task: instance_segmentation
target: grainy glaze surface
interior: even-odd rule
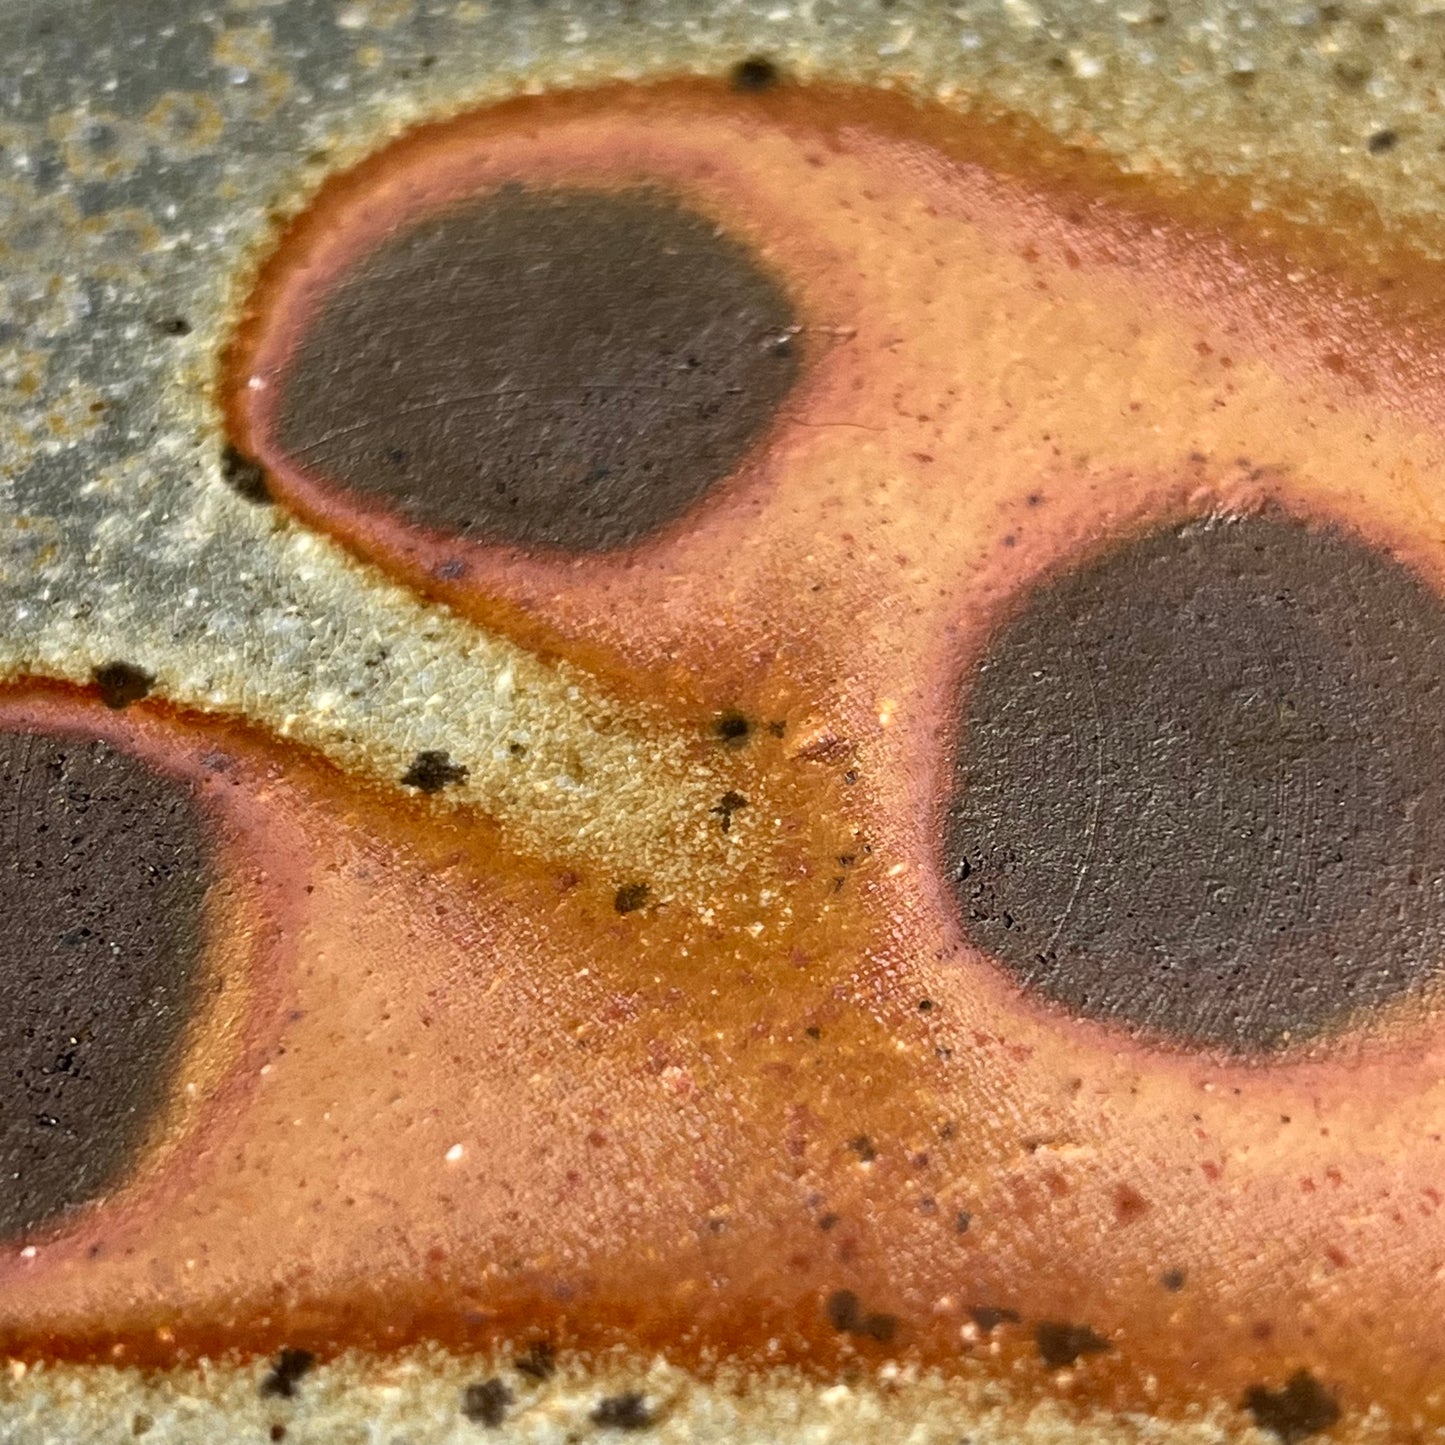
[[[25,322],[8,363],[10,670],[82,681],[118,657],[155,681],[155,703],[251,717],[278,741],[232,742],[236,796],[269,845],[267,916],[308,942],[299,967],[274,950],[237,971],[264,982],[213,1064],[227,1085],[186,1123],[196,1140],[81,1235],[16,1251],[3,1296],[17,1342],[42,1311],[72,1338],[160,1359],[184,1338],[214,1343],[215,1302],[255,1286],[238,1341],[336,1343],[338,1309],[456,1333],[454,1271],[487,1281],[477,1343],[552,1291],[557,1338],[692,1349],[735,1339],[737,1313],[828,1373],[899,1351],[942,1360],[977,1432],[1127,1434],[1141,1410],[1206,1436],[1321,1421],[1337,1398],[1350,1434],[1431,1425],[1436,1059],[1428,1012],[1404,1007],[1346,1043],[1255,1072],[1101,1033],[1009,993],[960,942],[936,863],[957,678],[1018,587],[1114,530],[1276,502],[1352,528],[1436,586],[1437,372],[1428,227],[1379,227],[1368,207],[1429,219],[1427,65],[1428,15],[1182,10],[1086,20],[1027,4],[944,18],[911,10],[627,15],[251,4],[228,11],[96,10],[83,30],[63,7],[35,7],[5,62],[16,301]],[[570,135],[563,105],[546,137],[497,162],[643,171],[689,189],[785,277],[815,357],[774,451],[705,507],[707,521],[613,570],[439,547],[338,507],[261,508],[226,484],[210,370],[276,205],[406,122],[533,84],[708,68],[731,46],[802,70],[1010,100],[1067,140],[1101,137],[1090,161],[1019,126],[961,130],[859,97],[729,99],[614,97]],[[82,1437],[67,1373],[15,1368],[12,1435]],[[664,1419],[667,1404],[613,1381],[565,1429]],[[431,1097],[426,1071],[448,1026],[456,1077]],[[666,1180],[667,1198],[629,1199],[626,1179]],[[1109,181],[1108,149],[1151,185]],[[480,1143],[451,1127],[462,1119],[501,1120]],[[205,730],[193,714],[171,738],[182,755]],[[478,1036],[518,1045],[477,1068]],[[809,130],[837,147],[809,164]],[[96,1374],[91,1409],[116,1408]]]

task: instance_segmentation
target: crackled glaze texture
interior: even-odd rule
[[[227,974],[247,981],[226,1028],[196,1026],[176,1071],[172,1122],[124,1188],[0,1257],[0,1330],[13,1350],[171,1360],[176,1351],[489,1343],[531,1334],[558,1350],[663,1349],[685,1362],[795,1363],[823,1377],[897,1356],[989,1379],[1025,1414],[1041,1399],[1178,1421],[1207,1408],[1289,1439],[1387,1417],[1442,1425],[1441,1033],[1436,1005],[1441,535],[1430,500],[1445,419],[1428,273],[1376,302],[1343,260],[1327,280],[1199,213],[1184,217],[1004,128],[854,91],[675,84],[520,101],[418,130],[324,185],[261,266],[223,369],[231,444],[303,581],[334,552],[411,593],[429,664],[352,725],[361,679],[301,708],[274,675],[236,706],[251,728],[199,717],[191,672],[120,711],[37,687],[16,694],[15,712],[154,752],[226,796],[232,888],[255,895]],[[626,207],[639,238],[668,252],[661,302],[629,269],[603,299],[517,257],[527,227],[575,221],[578,266],[613,254]],[[462,245],[451,314],[412,307],[407,286]],[[394,670],[398,634],[340,627],[335,647]],[[529,470],[555,441],[578,466],[535,512]],[[488,666],[486,726],[447,728],[474,668]],[[576,337],[623,399],[578,397]]]

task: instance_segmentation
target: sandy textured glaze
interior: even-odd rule
[[[1398,556],[1434,587],[1443,569],[1425,478],[1441,461],[1438,337],[1396,325],[1390,367],[1374,364],[1383,324],[1361,297],[1285,273],[1228,241],[992,169],[988,131],[845,94],[748,97],[682,88],[518,105],[421,133],[327,190],[261,280],[255,317],[232,359],[237,444],[259,452],[269,361],[317,281],[412,204],[500,184],[661,185],[756,250],[794,301],[805,365],[768,445],[680,524],[615,558],[561,559],[421,536],[284,476],[284,500],[362,554],[465,611],[583,656],[601,683],[668,692],[675,669],[717,704],[715,747],[734,769],[716,819],[776,818],[740,886],[707,918],[644,903],[623,913],[597,879],[504,850],[486,826],[424,798],[407,808],[319,769],[291,782],[275,809],[306,842],[287,866],[313,890],[261,1074],[210,1148],[174,1160],[185,1181],[164,1208],[119,1206],[31,1260],[0,1262],[7,1337],[92,1350],[406,1341],[429,1331],[468,1345],[505,1331],[550,1329],[559,1345],[627,1343],[763,1360],[770,1349],[819,1368],[899,1350],[953,1368],[986,1359],[1024,1403],[1058,1390],[1081,1403],[1171,1414],[1197,1402],[1274,1401],[1301,1370],[1354,1420],[1370,1404],[1425,1422],[1445,1418],[1438,1381],[1441,1047],[1430,1011],[1411,999],[1332,1042],[1252,1066],[1080,1020],[1018,988],[964,936],[938,854],[953,781],[959,687],[1002,618],[1036,579],[1124,534],[1274,504]]]
[[[1445,610],[1436,591],[1396,563],[1334,531],[1258,516],[1169,527],[1082,562],[1026,594],[987,646],[965,688],[956,802],[949,816],[945,857],[969,937],[1025,984],[1084,1016],[1143,1029],[1166,1040],[1248,1054],[1301,1040],[1437,983],[1445,945]]]

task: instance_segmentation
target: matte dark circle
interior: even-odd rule
[[[636,543],[677,518],[732,469],[772,418],[796,376],[791,306],[780,288],[740,245],[720,234],[713,223],[655,192],[534,191],[513,186],[418,221],[359,260],[319,307],[281,381],[276,439],[293,458],[339,486],[394,504],[412,521],[486,542],[600,552]]]
[[[1315,1035],[1437,978],[1445,948],[1445,604],[1406,568],[1340,533],[1272,516],[1159,531],[1039,586],[996,632],[963,692],[961,741],[944,857],[969,937],[1027,986],[1080,1014],[1190,1045],[1247,1053]]]
[[[183,1027],[191,1015],[202,945],[203,901],[210,876],[203,824],[188,789],[102,741],[0,731],[0,775],[5,795],[6,855],[0,877],[0,985],[5,990],[0,1022],[0,1237],[25,1233],[110,1190],[133,1161],[169,1083]]]

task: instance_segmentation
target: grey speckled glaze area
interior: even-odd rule
[[[1126,170],[1239,178],[1259,209],[1283,204],[1314,220],[1312,195],[1353,194],[1390,219],[1436,218],[1445,117],[1437,106],[1445,12],[1437,3],[1276,4],[1274,0],[964,0],[961,4],[743,0],[713,4],[503,0],[8,0],[0,14],[0,671],[87,680],[94,665],[121,657],[155,675],[158,696],[257,718],[352,765],[400,778],[419,751],[446,753],[469,771],[454,793],[582,847],[603,785],[634,825],[627,852],[662,880],[678,829],[710,834],[718,781],[610,718],[584,715],[566,676],[398,590],[274,511],[242,500],[222,481],[219,415],[211,394],[216,354],[277,211],[291,213],[322,178],[420,120],[530,89],[686,72],[717,73],[745,55],[767,54],[787,73],[887,84],[956,104],[991,98],[1104,150]],[[1168,1428],[1138,1419],[1081,1424],[1052,1407],[1001,1416],[987,1382],[894,1381],[817,1391],[780,1377],[743,1396],[624,1362],[560,1378],[513,1416],[495,1438],[588,1439],[598,1393],[641,1386],[665,1402],[665,1421],[648,1439],[956,1440],[961,1417],[977,1440],[1226,1439],[1229,1424],[1203,1417]],[[221,1368],[151,1381],[125,1372],[16,1369],[0,1378],[0,1442],[253,1439],[283,1412],[259,1398],[252,1368]],[[320,1367],[284,1417],[306,1441],[477,1439],[458,1404],[475,1367],[424,1352],[401,1362]],[[528,742],[525,768],[513,762],[512,741]]]
[[[456,800],[526,824],[544,843],[602,855],[610,845],[594,825],[601,788],[631,825],[617,845],[662,878],[681,840],[702,847],[718,782],[655,740],[643,747],[644,717],[595,715],[565,676],[391,587],[326,541],[241,498],[222,484],[214,360],[276,214],[293,212],[324,175],[372,150],[416,121],[526,90],[684,72],[718,73],[747,55],[766,54],[786,73],[890,84],[957,104],[982,95],[1030,114],[1064,137],[1090,137],[1129,169],[1244,176],[1262,207],[1285,193],[1353,189],[1390,215],[1432,214],[1439,201],[1432,178],[1445,127],[1430,106],[1439,16],[1432,5],[1386,8],[1128,0],[1112,7],[1010,0],[946,7],[899,3],[518,4],[457,0],[236,0],[230,4],[32,0],[7,7],[0,58],[0,671],[84,679],[95,664],[120,657],[155,674],[157,695],[191,706],[248,715],[357,769],[395,780],[420,750],[444,751],[469,769]]]

